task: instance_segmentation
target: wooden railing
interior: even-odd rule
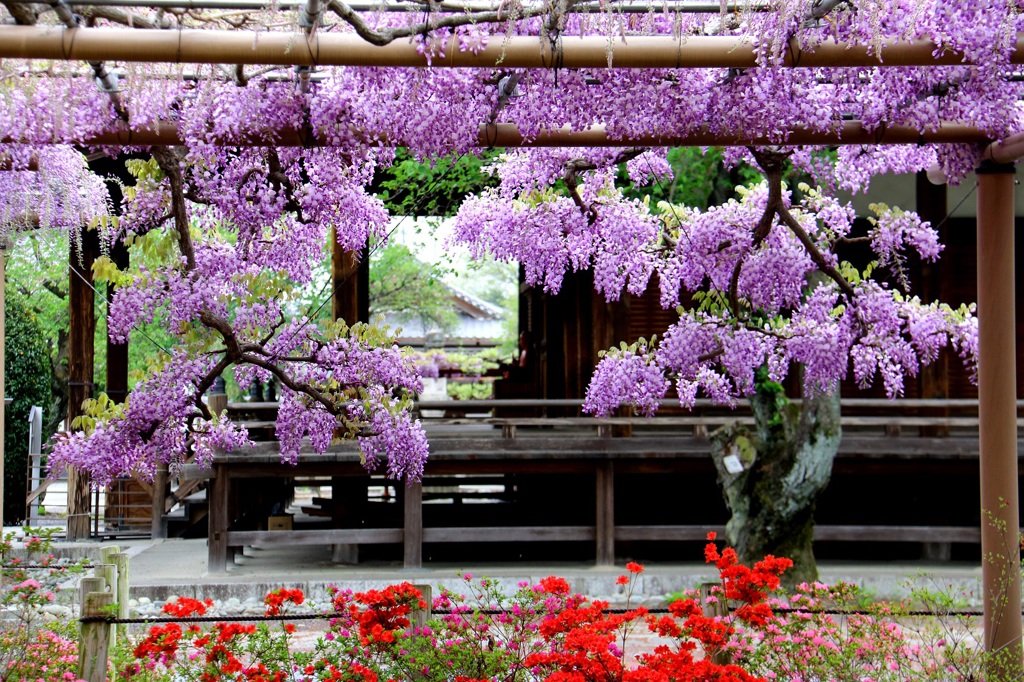
[[[327,453],[302,452],[296,467],[282,467],[277,443],[272,440],[276,403],[230,403],[228,412],[266,440],[249,451],[218,456],[210,473],[187,467],[183,478],[210,479],[210,569],[224,569],[235,547],[331,543],[337,546],[401,542],[407,566],[420,566],[423,543],[442,542],[595,541],[598,563],[613,563],[616,542],[700,540],[708,530],[721,530],[712,524],[617,525],[614,501],[617,475],[661,475],[714,477],[708,437],[717,427],[740,420],[753,423],[748,406],[741,404],[735,410],[700,400],[691,411],[683,411],[675,401],[665,401],[662,414],[654,418],[619,416],[601,420],[582,415],[580,400],[485,400],[481,401],[421,401],[416,406],[430,438],[431,456],[424,483],[401,488],[402,514],[398,527],[339,527],[274,531],[236,526],[248,481],[276,477],[329,477],[336,482],[364,475],[355,443],[333,445]],[[977,400],[901,400],[847,399],[842,404],[843,439],[836,461],[846,472],[862,467],[913,467],[955,477],[977,469]],[[460,477],[569,474],[589,476],[597,488],[587,496],[597,502],[591,524],[560,526],[554,514],[549,526],[534,524],[489,526],[447,525],[424,526],[423,500],[446,490]],[[892,518],[888,524],[819,524],[814,537],[821,541],[915,542],[948,547],[952,543],[979,543],[980,531],[976,524],[908,523]]]

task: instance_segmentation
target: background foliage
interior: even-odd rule
[[[10,523],[24,518],[26,490],[26,473],[29,425],[27,420],[31,406],[38,405],[44,409],[44,418],[53,411],[50,381],[50,364],[46,335],[40,322],[21,296],[7,287],[5,291],[6,317],[5,375],[5,393],[14,400],[5,410],[4,461],[4,522]],[[51,433],[43,433],[44,443]]]

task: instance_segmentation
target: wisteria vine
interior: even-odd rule
[[[12,171],[0,173],[4,229],[92,226],[114,241],[161,256],[158,264],[121,271],[101,257],[95,274],[119,286],[110,306],[110,337],[121,341],[140,322],[162,320],[178,340],[124,405],[96,410],[86,432],[68,435],[55,446],[50,465],[87,468],[98,484],[128,472],[151,474],[158,461],[182,462],[190,449],[207,462],[214,451],[245,447],[249,437],[209,411],[202,398],[216,376],[233,366],[240,381],[276,379],[283,391],[277,429],[285,461],[295,461],[307,437],[316,451],[345,436],[360,439],[368,464],[386,458],[389,474],[414,478],[422,471],[427,441],[407,408],[419,379],[388,331],[364,325],[316,326],[291,305],[292,294],[308,284],[329,234],[350,251],[382,237],[389,215],[367,188],[401,145],[422,159],[471,150],[491,123],[513,124],[527,143],[537,142],[547,131],[605,129],[611,142],[639,136],[658,139],[704,132],[771,139],[775,147],[727,150],[726,163],[750,162],[762,170],[766,181],[707,211],[628,198],[616,184],[620,165],[640,185],[670,174],[663,150],[642,148],[509,150],[495,166],[500,187],[466,199],[458,214],[457,239],[475,251],[524,264],[527,282],[557,293],[566,272],[592,267],[596,288],[608,298],[645,291],[656,274],[663,306],[693,303],[659,340],[644,340],[608,353],[597,367],[586,408],[603,415],[624,401],[649,414],[674,380],[685,405],[701,393],[726,404],[751,392],[756,369],[765,365],[775,381],[800,362],[809,391],[829,390],[850,371],[861,384],[880,376],[889,396],[900,395],[904,381],[948,344],[973,363],[977,346],[974,312],[919,300],[903,292],[902,263],[908,249],[931,261],[941,250],[934,230],[912,213],[878,205],[869,234],[853,234],[853,209],[833,198],[837,188],[862,192],[875,174],[936,169],[955,183],[980,161],[973,146],[841,147],[832,155],[786,145],[792,130],[830,131],[850,119],[879,134],[896,125],[923,132],[951,124],[973,127],[996,139],[1024,130],[1014,49],[1024,18],[1011,0],[780,0],[712,14],[676,13],[667,8],[627,14],[616,1],[597,12],[580,12],[576,0],[532,3],[512,0],[490,9],[424,3],[414,12],[357,12],[340,0],[330,0],[312,25],[275,8],[249,13],[84,6],[71,18],[65,6],[2,1],[12,23],[139,27],[140,31],[214,27],[265,31],[354,33],[375,46],[410,40],[423,58],[422,67],[322,67],[297,75],[285,67],[106,64],[117,92],[96,87],[97,65],[5,60],[0,93],[0,151]],[[757,68],[564,69],[555,58],[550,69],[435,69],[447,49],[474,52],[512,36],[533,36],[557,55],[560,38],[574,35],[603,36],[611,64],[616,46],[636,36],[732,36],[756,48]],[[861,45],[883,56],[886,43],[927,41],[964,59],[957,65],[794,68],[787,61],[797,49],[808,54],[831,40]],[[74,145],[128,131],[159,131],[171,145],[149,149],[103,147],[90,153],[137,152],[123,206],[114,208]],[[836,249],[851,241],[869,242],[880,268],[897,273],[895,287],[840,260]],[[813,176],[816,187],[787,188],[780,179],[784,163]]]

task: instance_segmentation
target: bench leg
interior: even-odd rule
[[[948,542],[923,542],[922,559],[932,561],[949,561],[951,558],[951,552],[952,544]]]

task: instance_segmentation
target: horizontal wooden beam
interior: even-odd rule
[[[374,46],[352,33],[316,32],[309,36],[300,31],[167,30],[124,28],[67,28],[51,26],[4,26],[0,28],[0,58],[41,59],[66,61],[331,66],[510,68],[756,68],[757,51],[750,38],[727,36],[630,36],[613,40],[600,36],[563,36],[554,49],[550,41],[532,36],[494,37],[483,50],[461,51],[454,33],[440,56],[430,62],[410,40],[396,40],[385,46]],[[784,66],[807,68],[873,66],[958,66],[968,64],[960,52],[940,48],[932,41],[899,41],[877,45],[825,42],[806,52],[794,40],[785,57]],[[1018,38],[1010,58],[1013,63],[1024,62],[1024,40]]]
[[[403,542],[403,529],[324,529],[320,530],[235,531],[228,531],[227,536],[227,546],[250,546],[262,548],[268,548],[298,545],[361,544],[386,544]]]
[[[973,544],[980,543],[980,528],[963,526],[817,525],[814,531],[815,541],[862,542],[953,542]],[[229,546],[249,546],[265,548],[305,545],[354,544],[389,544],[403,542],[403,529],[336,529],[273,531],[229,531],[227,537]],[[564,541],[594,541],[595,529],[591,526],[502,526],[498,527],[435,527],[423,529],[423,542],[494,542],[497,537],[501,542]],[[645,525],[641,526],[616,526],[615,541],[703,541],[709,531],[716,531],[722,537],[725,527],[700,525]]]
[[[814,541],[864,541],[887,542],[954,542],[979,544],[981,540],[981,531],[979,527],[945,526],[891,526],[885,525],[839,526],[819,525],[814,528]]]
[[[817,525],[814,528],[814,541],[869,542],[953,542],[975,544],[980,543],[980,528],[959,526]],[[709,531],[714,531],[724,538],[724,526],[682,525],[644,525],[640,526],[616,526],[615,531],[615,541],[703,541]]]
[[[884,126],[870,130],[858,121],[836,122],[825,129],[795,128],[784,136],[714,132],[705,128],[681,133],[651,133],[621,137],[609,136],[604,126],[596,125],[585,131],[563,129],[544,131],[534,137],[524,137],[516,125],[504,123],[480,126],[475,144],[480,147],[671,147],[694,146],[759,146],[777,144],[820,146],[851,145],[939,144],[948,143],[984,145],[993,140],[986,132],[970,126],[948,123],[924,132],[909,126]],[[143,130],[118,129],[96,135],[82,142],[87,145],[153,146],[170,146],[183,144],[183,138],[174,124],[166,123]],[[327,137],[314,135],[311,131],[289,130],[268,130],[260,135],[212,140],[218,144],[234,146],[330,146]],[[386,144],[402,146],[410,140],[386,140]],[[18,143],[22,141],[5,137],[4,143]]]
[[[591,526],[507,526],[503,527],[436,527],[423,529],[423,542],[503,542],[558,541],[593,541],[595,537],[595,529]]]

